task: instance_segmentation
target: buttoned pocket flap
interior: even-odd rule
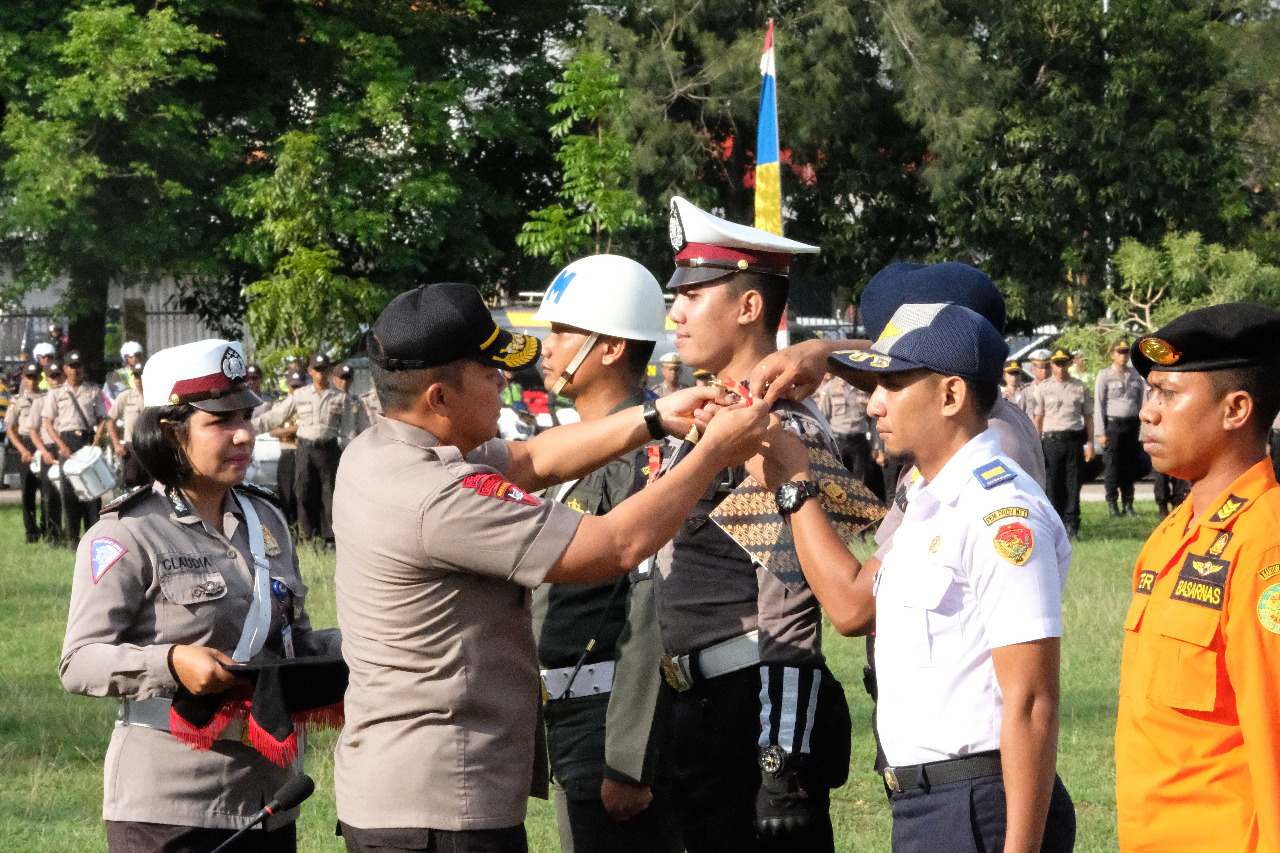
[[[1128,610],[1124,624],[1125,631],[1133,631],[1137,629],[1150,598],[1149,594],[1135,594]]]
[[[898,594],[902,605],[928,610],[938,610],[954,580],[953,570],[943,565],[926,564],[911,572],[907,583],[901,584]]]
[[[1212,642],[1217,632],[1220,620],[1219,611],[1193,604],[1182,602],[1170,602],[1161,614],[1160,633],[1165,636],[1200,647],[1208,647]]]
[[[214,567],[207,557],[184,554],[164,554],[159,556],[157,561],[160,565],[160,584],[163,595],[173,603],[182,606],[190,606],[224,598],[227,592],[227,585],[221,571]]]
[[[1219,623],[1219,612],[1183,602],[1171,602],[1160,612],[1159,643],[1151,690],[1153,698],[1174,708],[1193,711],[1210,711],[1215,709],[1219,683],[1219,653],[1213,646]]]

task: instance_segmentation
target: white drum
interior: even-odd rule
[[[67,479],[77,497],[85,501],[95,500],[117,487],[117,476],[104,452],[98,446],[89,446],[76,451],[71,458],[62,463],[62,473]]]
[[[268,488],[275,492],[277,488],[277,470],[281,451],[279,439],[266,434],[256,436],[254,454],[246,473],[246,481]]]

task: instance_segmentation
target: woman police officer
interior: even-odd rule
[[[120,698],[120,717],[110,739],[105,766],[104,814],[110,851],[208,851],[250,821],[293,772],[270,761],[248,744],[239,721],[233,719],[205,751],[197,751],[169,731],[171,700],[181,688],[197,696],[211,696],[243,683],[223,665],[298,655],[340,653],[338,630],[312,631],[303,606],[306,592],[284,518],[264,490],[242,484],[255,445],[249,415],[260,399],[245,383],[245,362],[238,343],[210,339],[154,353],[144,369],[144,409],[134,432],[134,450],[157,483],[134,490],[107,507],[79,544],[60,671],[64,686],[73,693]],[[269,818],[265,831],[248,832],[238,850],[295,851],[295,809]]]

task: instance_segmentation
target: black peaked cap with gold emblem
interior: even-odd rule
[[[1228,303],[1190,311],[1153,333],[1139,339],[1131,354],[1132,364],[1145,379],[1152,370],[1175,372],[1207,372],[1257,366],[1280,366],[1280,312],[1262,305],[1241,303]]]
[[[502,329],[495,322],[476,288],[468,283],[436,283],[419,287],[398,295],[380,314],[367,336],[369,357],[376,365],[391,371],[430,368],[465,359],[496,367],[516,369],[532,362],[539,356],[540,344],[536,338]]]

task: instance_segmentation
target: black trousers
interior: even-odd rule
[[[756,853],[791,851],[818,853],[835,850],[829,814],[829,789],[806,788],[814,803],[814,812],[825,818],[807,832],[758,838],[755,827],[755,805],[762,778],[757,759],[760,734],[760,671],[753,667],[698,683],[688,691],[678,693],[664,683],[663,689],[672,693],[676,771],[673,794],[676,815],[688,853]]]
[[[1002,776],[988,776],[975,779],[935,786],[929,790],[915,789],[891,795],[893,817],[892,838],[892,853],[998,853],[1003,850],[1007,826],[1007,806]],[[1074,848],[1076,825],[1074,804],[1060,779],[1056,775],[1041,848],[1042,853],[1070,853]]]
[[[295,483],[300,538],[307,539],[317,537],[331,543],[334,539],[332,524],[332,502],[337,470],[341,452],[336,439],[315,442],[306,440],[299,440],[295,460],[296,468]]]
[[[1134,486],[1139,450],[1139,432],[1140,422],[1137,417],[1127,418],[1105,418],[1106,447],[1104,451],[1105,468],[1104,483],[1106,501],[1114,504],[1119,500],[1127,505],[1132,504],[1134,497]]]
[[[74,545],[85,531],[99,520],[100,500],[82,501],[77,497],[68,477],[62,476],[59,483],[59,490],[62,503],[64,523],[63,537]],[[74,430],[61,433],[61,438],[72,454],[91,443],[94,432],[87,430]]]
[[[1157,471],[1154,476],[1153,490],[1156,503],[1162,512],[1167,513],[1182,503],[1190,494],[1190,483]]]
[[[343,837],[348,853],[528,853],[527,837],[523,825],[496,829],[480,830],[450,831],[425,828],[383,829],[366,829],[353,827],[340,822],[338,834]]]
[[[883,477],[879,468],[873,462],[871,452],[871,442],[866,434],[857,433],[835,435],[842,462],[854,478],[865,485],[878,495],[883,495]]]
[[[109,853],[208,853],[233,835],[233,830],[216,829],[152,823],[107,821],[106,826]],[[258,829],[250,830],[227,849],[228,853],[297,853],[296,824],[290,823],[269,832]]]
[[[41,530],[37,514],[41,485],[40,475],[31,472],[29,463],[23,463],[21,473],[22,505],[22,515],[27,544],[39,541]],[[23,436],[21,445],[30,453],[35,454],[34,446]]]
[[[297,502],[295,486],[296,472],[296,448],[282,446],[277,466],[277,490],[287,522],[291,525],[297,523]]]
[[[682,848],[679,831],[671,816],[673,804],[669,785],[656,784],[652,787],[653,799],[648,808],[626,821],[618,821],[607,812],[601,798],[570,798],[560,786],[555,789],[555,802],[562,853],[678,853]]]
[[[55,543],[61,540],[63,535],[63,520],[62,501],[58,483],[50,479],[49,474],[50,466],[42,461],[42,467],[39,475],[41,536],[48,542]],[[51,450],[56,459],[56,450]],[[46,449],[51,445],[46,444]]]
[[[1083,449],[1086,438],[1085,430],[1048,432],[1043,435],[1042,442],[1046,464],[1046,494],[1069,534],[1078,532],[1080,525],[1080,505],[1081,475],[1084,464]]]

